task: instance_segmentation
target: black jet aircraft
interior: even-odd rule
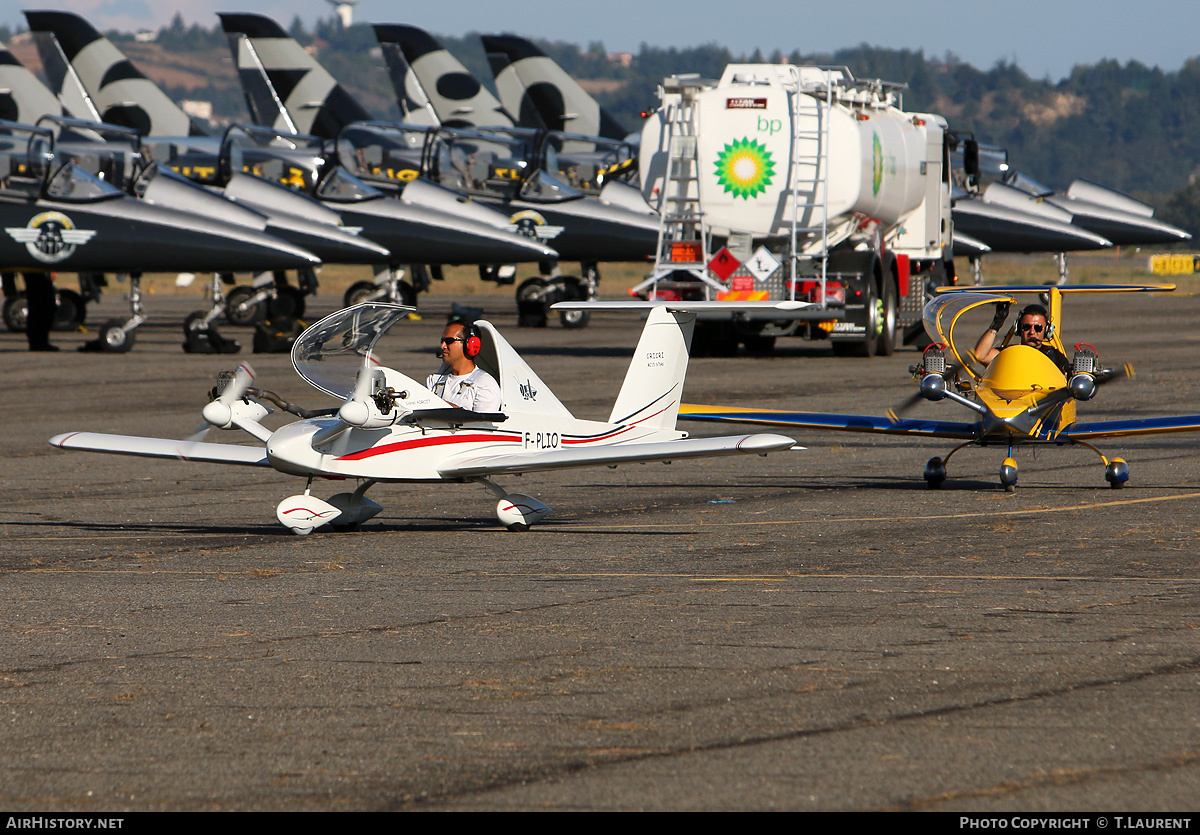
[[[361,230],[362,235],[389,250],[385,266],[377,269],[378,281],[407,302],[415,300],[411,289],[397,281],[401,264],[485,263],[553,260],[558,255],[551,246],[500,229],[501,219],[486,223],[477,219],[482,207],[464,207],[452,197],[431,199],[437,206],[421,204],[428,190],[414,189],[406,200],[387,200],[382,192],[360,181],[336,165],[332,151],[310,137],[280,136],[298,132],[290,129],[245,141],[229,132],[223,137],[208,136],[150,80],[138,71],[118,49],[81,18],[68,12],[25,12],[52,80],[69,110],[85,107],[101,118],[141,130],[161,161],[192,179],[207,183],[217,176],[227,190],[235,179],[240,194],[249,188],[240,175],[253,175],[303,191],[320,201],[322,209],[335,212],[345,226]],[[260,188],[256,196],[266,199]]]
[[[648,258],[656,250],[659,219],[644,203],[640,211],[621,203],[591,199],[557,178],[552,167],[537,167],[528,136],[488,137],[477,134],[457,134],[450,128],[432,128],[431,151],[381,141],[376,148],[363,142],[364,134],[356,133],[357,142],[347,142],[347,129],[371,118],[344,88],[274,21],[256,14],[220,14],[255,122],[340,138],[338,151],[343,164],[377,183],[386,183],[398,190],[406,190],[409,181],[422,174],[448,183],[454,176],[449,170],[456,167],[471,196],[508,213],[511,223],[549,242],[564,260],[579,260],[583,266],[583,278],[560,276],[556,268],[550,278],[523,285],[528,296],[536,296],[537,308],[543,318],[545,307],[560,297],[587,298],[594,294],[598,261]],[[577,327],[586,323],[586,311],[570,311],[563,324]],[[412,167],[420,161],[445,161],[441,169]],[[402,156],[407,164],[391,164],[384,154]],[[381,137],[382,124],[373,122],[368,128]],[[406,125],[399,130],[408,131],[417,126]]]
[[[134,328],[143,321],[136,278],[143,272],[212,271],[301,269],[319,265],[319,259],[305,250],[257,230],[211,217],[155,205],[131,196],[55,153],[55,136],[49,129],[0,121],[0,270],[16,272],[110,272],[129,273],[135,315],[128,321],[110,320],[101,330],[97,348],[123,352],[133,345]]]

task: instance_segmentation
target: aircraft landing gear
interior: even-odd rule
[[[1011,493],[1015,491],[1018,475],[1018,469],[1017,464],[1012,457],[1008,457],[1002,462],[999,473],[1001,482],[1006,492]]]
[[[383,510],[381,505],[365,497],[365,491],[377,482],[373,480],[364,480],[353,493],[338,493],[326,501],[311,495],[311,477],[304,493],[286,498],[277,507],[277,519],[294,533],[303,536],[324,525],[328,525],[337,531],[351,531]]]
[[[348,307],[367,301],[384,301],[413,307],[417,306],[417,290],[409,283],[403,280],[405,273],[404,269],[397,265],[375,267],[373,280],[355,282],[346,292],[343,300],[344,306]],[[413,271],[415,279],[418,268],[414,267]]]
[[[136,342],[136,330],[146,319],[141,301],[140,281],[141,273],[130,273],[129,278],[130,286],[129,295],[131,315],[127,320],[110,319],[102,326],[98,338],[85,343],[79,350],[84,352],[127,353]]]
[[[242,285],[234,288],[228,295],[225,305],[225,318],[230,325],[249,326],[273,317],[298,319],[303,316],[306,307],[305,296],[316,293],[317,283],[314,270],[306,269],[299,272],[298,276],[300,287],[294,287],[287,283],[286,272],[258,273],[250,286]]]
[[[943,459],[939,457],[934,457],[929,460],[925,467],[923,475],[930,489],[938,489],[947,477],[947,471]]]
[[[595,298],[599,282],[598,265],[586,263],[581,265],[582,277],[563,275],[557,266],[549,277],[533,277],[521,282],[516,291],[519,327],[546,327],[551,305],[561,301],[587,301]],[[559,311],[560,324],[567,329],[581,329],[590,323],[590,311],[582,310]]]
[[[503,488],[486,478],[474,479],[500,497],[496,507],[496,517],[509,531],[516,532],[528,531],[530,527],[545,518],[550,512],[551,508],[528,495],[507,493]]]
[[[1128,464],[1122,459],[1118,458],[1114,458],[1107,466],[1105,472],[1105,478],[1113,489],[1118,489],[1123,487],[1128,480],[1130,472]]]
[[[67,288],[56,292],[54,317],[51,329],[56,332],[73,331],[83,324],[86,318],[86,299],[80,294]],[[3,317],[6,328],[12,333],[25,333],[28,316],[28,302],[24,291],[5,299],[3,305]]]
[[[1074,439],[1073,443],[1088,448],[1098,455],[1105,464],[1105,479],[1113,489],[1120,489],[1128,482],[1130,471],[1128,463],[1123,459],[1119,458],[1107,459],[1097,448],[1085,442]]]

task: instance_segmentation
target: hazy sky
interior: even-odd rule
[[[763,0],[735,3],[693,0],[656,3],[645,0],[536,0],[500,2],[493,0],[444,0],[406,3],[399,0],[358,0],[355,22],[413,24],[442,35],[503,31],[584,45],[599,39],[609,51],[636,51],[641,43],[660,46],[691,46],[716,42],[736,53],[783,51],[825,52],[862,43],[895,48],[923,49],[928,56],[943,57],[947,50],[983,70],[1003,59],[1016,63],[1032,77],[1059,80],[1076,64],[1111,58],[1177,70],[1187,58],[1200,54],[1195,35],[1200,21],[1200,4],[1193,0],[1009,0],[1003,3],[957,2],[925,0],[860,0],[850,3],[807,3],[796,0]],[[188,23],[215,24],[215,11],[253,11],[272,16],[286,27],[297,13],[309,25],[333,12],[325,0],[0,0],[0,22],[24,26],[21,8],[69,9],[80,13],[100,29],[159,28],[180,11]]]

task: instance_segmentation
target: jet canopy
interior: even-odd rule
[[[419,177],[425,177],[453,191],[486,198],[505,200],[520,198],[542,202],[556,202],[578,198],[583,195],[549,172],[558,170],[557,159],[540,169],[537,163],[537,132],[514,129],[463,130],[383,123],[357,123],[344,129],[338,138],[338,156],[343,166],[364,179],[394,190]]]
[[[65,202],[95,202],[122,196],[123,192],[77,165],[70,158],[56,153],[54,132],[47,128],[0,121],[0,196],[25,198],[49,198]]]
[[[637,151],[630,143],[619,140],[550,131],[543,136],[540,148],[542,168],[556,173],[557,178],[586,194],[598,194],[605,183],[614,179],[628,179],[637,173]]]

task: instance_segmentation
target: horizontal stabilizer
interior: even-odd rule
[[[791,449],[800,449],[791,438],[769,434],[694,438],[654,443],[615,445],[585,450],[563,449],[526,453],[469,457],[438,469],[444,478],[463,478],[631,463],[639,463],[742,454],[763,454]]]
[[[1200,415],[1194,414],[1169,417],[1077,423],[1068,427],[1059,434],[1073,440],[1090,440],[1100,438],[1196,431],[1200,431]]]
[[[979,428],[977,423],[916,419],[901,419],[894,421],[886,417],[820,413],[682,404],[679,414],[680,419],[747,423],[827,430],[963,439],[979,437]]]
[[[214,443],[85,432],[59,434],[49,440],[49,444],[63,449],[87,451],[155,458],[181,459],[187,461],[270,467],[264,448]]]

